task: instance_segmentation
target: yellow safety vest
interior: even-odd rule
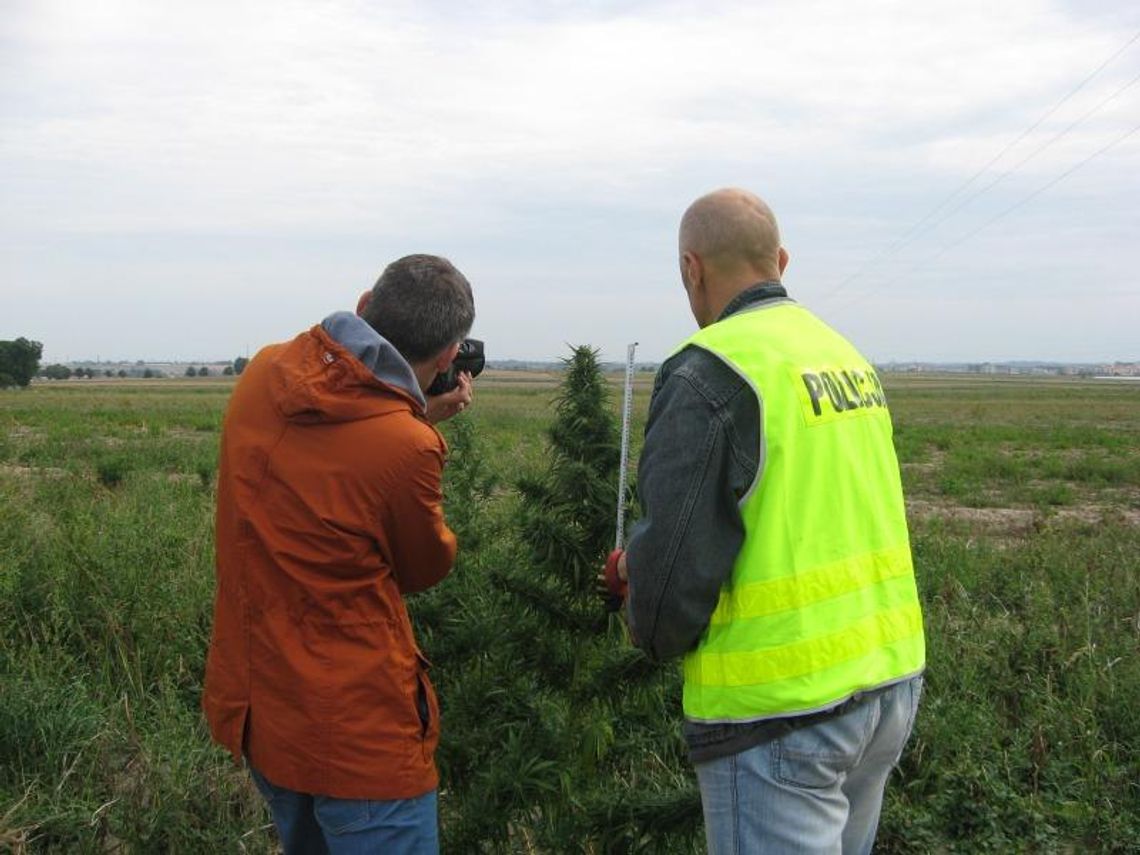
[[[706,722],[744,722],[825,710],[856,693],[895,682],[924,670],[925,656],[922,617],[916,589],[899,472],[885,396],[875,370],[850,343],[800,305],[783,303],[743,310],[698,332],[682,345],[702,347],[720,358],[752,386],[760,403],[762,434],[760,475],[740,504],[746,538],[700,644],[684,658],[684,712],[690,719]]]

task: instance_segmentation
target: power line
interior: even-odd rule
[[[1013,166],[998,175],[986,185],[960,202],[916,236],[921,236],[947,220],[955,213],[985,193],[1066,136],[1073,130],[1125,91],[1140,81],[1140,73],[1096,105],[1028,154]]]
[[[1022,207],[1083,167],[1096,158],[1104,154],[1140,131],[1140,123],[1111,142],[1101,147],[1049,181],[973,229],[940,248],[938,251],[912,266],[884,284],[885,289],[898,282],[906,275],[921,267],[927,266],[952,249],[960,245]]]
[[[873,256],[819,298],[824,301],[861,276],[874,265],[905,247],[929,228],[914,234],[944,208],[972,185],[1008,152],[1038,128],[1110,64],[1140,39],[1139,30],[1132,37],[1079,82],[1032,124],[1006,145],[983,166],[910,227],[891,244]],[[991,184],[962,204],[966,204],[994,185]],[[936,225],[961,208],[961,204],[934,225]],[[1117,97],[1121,89],[1107,100]]]

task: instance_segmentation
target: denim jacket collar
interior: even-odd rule
[[[730,301],[717,319],[717,321],[723,320],[733,314],[756,303],[776,299],[788,299],[788,294],[783,285],[777,281],[762,281],[750,286],[738,294]]]

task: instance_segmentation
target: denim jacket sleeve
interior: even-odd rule
[[[760,405],[751,387],[719,358],[700,348],[689,347],[669,359],[661,368],[655,384],[638,471],[638,490],[643,516],[631,529],[626,558],[629,577],[628,616],[635,643],[658,661],[682,655],[695,646],[706,627],[743,542],[744,530],[738,503],[759,475]]]

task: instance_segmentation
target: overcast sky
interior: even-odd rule
[[[547,359],[564,355],[567,344],[595,344],[606,359],[624,359],[625,342],[639,340],[641,359],[658,360],[694,329],[677,271],[676,224],[691,199],[718,186],[742,185],[766,198],[777,214],[792,261],[784,277],[791,294],[848,334],[872,360],[1140,359],[1140,8],[1134,0],[923,0],[794,2],[353,2],[101,0],[0,0],[0,340],[24,335],[45,343],[45,359],[227,359],[292,336],[334,310],[350,308],[389,260],[414,251],[449,256],[474,284],[478,336],[492,358]]]

